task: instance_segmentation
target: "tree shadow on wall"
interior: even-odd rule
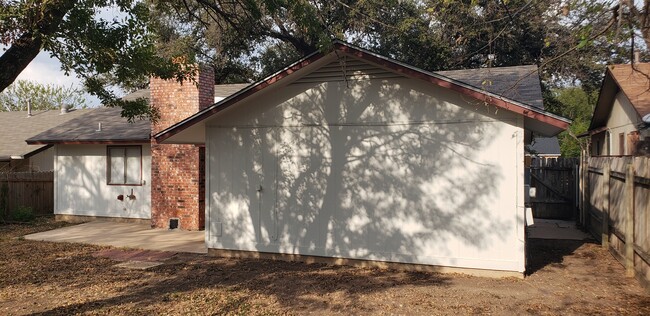
[[[491,249],[515,235],[515,214],[507,218],[498,213],[497,207],[514,208],[514,197],[512,205],[498,205],[504,180],[502,165],[494,164],[495,157],[483,157],[483,149],[490,147],[505,126],[497,114],[473,106],[459,107],[449,103],[463,104],[468,102],[457,95],[445,96],[441,91],[414,84],[415,88],[407,88],[413,82],[403,79],[402,86],[374,80],[288,86],[280,99],[259,100],[254,110],[220,118],[215,124],[218,138],[213,145],[220,154],[210,157],[212,166],[211,222],[223,222],[223,234],[219,241],[224,248],[270,252],[294,253],[393,261],[436,263],[435,258],[444,258],[446,264],[454,266],[457,257],[480,258],[479,252]],[[499,158],[516,162],[516,152],[512,149]]]

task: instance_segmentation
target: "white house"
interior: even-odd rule
[[[182,219],[179,228],[197,230],[204,211],[198,202],[201,191],[196,180],[200,177],[198,149],[193,146],[181,148],[182,156],[169,158],[170,153],[160,150],[169,146],[151,143],[152,126],[149,120],[137,120],[131,124],[121,116],[121,108],[102,108],[88,110],[78,110],[68,113],[69,118],[63,125],[61,117],[38,113],[28,119],[25,114],[24,122],[32,122],[41,129],[22,138],[20,149],[36,150],[43,147],[49,154],[50,170],[54,169],[54,213],[57,219],[75,222],[103,219],[147,223],[154,227],[167,228],[171,219]],[[198,99],[184,102],[185,110],[180,112],[176,104],[155,104],[161,112],[161,120],[177,122],[200,109]],[[205,105],[210,105],[248,85],[241,84],[214,85],[214,79],[209,79],[204,83],[210,86],[212,97],[201,102]],[[184,101],[199,88],[195,85],[187,83],[181,87],[159,91],[158,95],[178,93]],[[149,99],[151,91],[144,89],[125,96],[124,100]],[[194,199],[187,199],[188,192],[192,192]],[[167,166],[166,171],[162,170],[161,165]]]
[[[59,220],[80,221],[99,217],[116,218],[124,218],[149,222],[151,215],[151,160],[150,127],[149,121],[137,121],[132,124],[120,116],[120,108],[98,108],[39,134],[27,139],[27,143],[34,145],[46,145],[52,147],[54,159],[54,214]]]
[[[30,145],[25,142],[25,139],[57,126],[92,111],[92,109],[69,109],[65,108],[61,110],[21,111],[0,112],[0,172],[25,171],[52,171],[53,167],[53,150],[50,146],[45,144],[35,145]]]
[[[524,145],[530,142],[532,135],[553,136],[566,128],[570,122],[536,107],[442,75],[428,72],[341,42],[336,42],[330,54],[315,53],[156,134],[155,139],[160,143],[206,145],[206,242],[212,253],[243,256],[264,254],[351,259],[431,265],[445,267],[496,270],[521,276],[525,269]]]

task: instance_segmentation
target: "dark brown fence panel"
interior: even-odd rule
[[[534,217],[548,219],[574,219],[576,214],[577,178],[577,170],[579,163],[579,158],[536,158],[532,159],[530,167],[531,183],[531,187],[536,188],[536,196],[531,199],[532,208]]]
[[[0,173],[0,215],[6,219],[19,208],[30,208],[35,215],[42,215],[53,214],[54,203],[53,182],[53,172],[22,172]]]

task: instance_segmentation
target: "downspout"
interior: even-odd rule
[[[607,151],[606,155],[609,156],[611,155],[612,151],[611,133],[611,132],[608,128],[606,131],[606,135]]]
[[[31,99],[28,99],[27,102],[27,117],[32,117],[32,110]]]
[[[53,200],[53,205],[55,217],[56,219],[56,215],[59,213],[58,196],[58,174],[59,170],[58,169],[58,145],[54,145],[53,154],[54,155],[53,162],[53,189],[54,193]]]

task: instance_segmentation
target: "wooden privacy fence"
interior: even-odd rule
[[[9,218],[10,214],[19,208],[30,207],[35,215],[40,215],[53,214],[53,172],[22,172],[0,173],[0,216],[5,219]]]
[[[536,157],[531,159],[530,166],[530,186],[536,188],[536,196],[531,199],[533,214],[535,218],[554,219],[574,219],[577,212],[577,188],[576,181],[578,177],[579,158],[538,158]]]
[[[631,277],[635,275],[644,286],[650,287],[650,158],[644,157],[594,157],[588,159],[587,164],[581,168],[582,198],[582,205],[580,219],[581,224],[590,230],[592,234],[601,240],[603,247],[607,247],[626,268],[626,275]]]

